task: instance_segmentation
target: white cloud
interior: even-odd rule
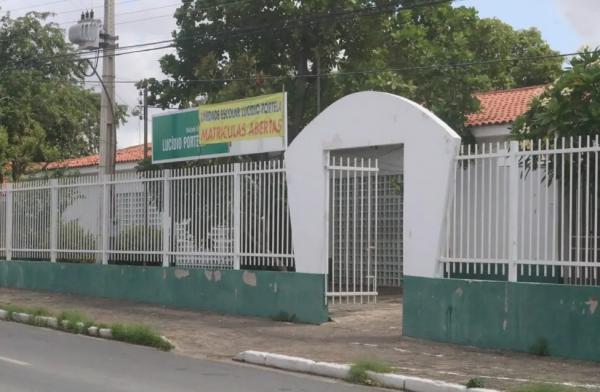
[[[581,46],[589,46],[593,48],[600,46],[600,26],[598,22],[600,19],[600,5],[598,0],[555,0],[560,10],[581,38]]]

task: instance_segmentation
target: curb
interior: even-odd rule
[[[251,350],[238,353],[233,359],[239,361],[257,365],[304,373],[345,380],[349,379],[351,366],[347,364],[332,363],[326,362],[319,362],[303,358],[265,352],[253,351]],[[376,373],[371,371],[367,371],[367,375],[374,381],[384,387],[403,390],[413,392],[467,392],[466,386],[458,384],[417,377],[388,373]],[[491,389],[477,388],[469,388],[468,392],[498,392]]]
[[[59,321],[56,317],[42,316],[36,316],[26,313],[20,313],[16,312],[11,315],[5,309],[0,309],[0,320],[9,321],[37,326],[46,327],[63,331],[72,332],[79,334],[106,338],[108,339],[112,338],[112,330],[109,328],[101,328],[94,326],[90,326],[87,330],[82,322],[75,323],[75,329],[72,331],[69,330],[70,321],[63,319],[59,326]]]
[[[113,339],[112,328],[102,328],[95,326],[90,326],[86,329],[84,324],[81,322],[76,323],[74,330],[69,330],[69,320],[62,320],[59,326],[59,321],[56,317],[40,316],[35,316],[31,314],[15,312],[11,314],[7,311],[0,308],[0,320],[7,321],[11,321],[36,326],[45,327],[61,331],[107,339]],[[173,347],[175,347],[173,343],[164,336],[160,336],[162,340],[168,343]]]

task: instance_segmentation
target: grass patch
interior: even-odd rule
[[[76,310],[66,310],[55,316],[58,323],[58,328],[72,333],[78,333],[87,334],[87,331],[90,326],[95,326],[100,329],[108,328],[112,329],[112,337],[116,340],[139,345],[143,345],[153,347],[164,351],[168,351],[174,348],[170,343],[164,340],[158,332],[147,326],[140,324],[122,324],[118,323],[111,325],[96,322],[81,312]],[[35,316],[54,316],[50,311],[42,307],[29,307],[10,304],[0,304],[0,309],[6,310],[8,319],[12,319],[14,313],[26,313],[32,315],[30,323],[35,325]],[[68,322],[65,327],[63,324],[64,320]]]
[[[484,381],[478,378],[472,378],[466,383],[466,387],[469,388],[485,388]]]
[[[57,318],[60,327],[72,332],[80,333],[85,332],[88,328],[94,324],[93,320],[88,317],[82,313],[78,311],[74,310],[67,310],[60,313]],[[64,321],[68,322],[67,326],[63,326]],[[83,323],[83,327],[79,326]]]
[[[112,329],[112,333],[113,339],[128,343],[138,344],[138,345],[154,347],[160,350],[167,351],[173,349],[173,345],[163,339],[157,331],[143,324],[124,324],[118,323],[110,325],[102,323],[98,323],[83,313],[77,310],[65,310],[56,316],[59,328],[68,332],[87,334],[88,328],[92,326],[98,327],[99,329],[108,328]],[[10,304],[0,304],[0,309],[6,310],[9,319],[12,319],[14,313],[26,313],[33,316],[30,323],[35,324],[35,316],[54,316],[47,308],[36,306],[29,307]],[[68,322],[65,327],[63,324],[64,320]]]
[[[172,350],[173,346],[162,338],[158,332],[147,326],[139,324],[120,324],[119,323],[111,325],[113,339],[134,344],[149,346],[165,351]]]
[[[51,313],[45,308],[37,306],[30,307],[11,304],[5,304],[0,305],[0,309],[1,308],[7,311],[8,317],[10,319],[12,319],[13,313],[25,313],[30,314],[34,316],[49,316]]]
[[[392,367],[388,364],[382,361],[374,360],[363,360],[355,362],[351,366],[350,371],[350,375],[349,380],[354,383],[362,384],[367,385],[375,385],[375,382],[368,377],[367,371],[370,371],[378,373],[388,373],[392,372]]]
[[[578,392],[583,390],[578,388],[559,385],[545,384],[525,384],[510,390],[513,392]]]

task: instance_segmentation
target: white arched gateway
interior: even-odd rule
[[[362,257],[373,251],[372,229],[369,225],[373,218],[370,214],[366,222],[344,224],[345,217],[356,220],[372,213],[371,190],[360,189],[370,184],[369,173],[376,170],[375,158],[379,158],[382,170],[403,172],[404,208],[402,230],[404,269],[404,275],[430,277],[439,276],[438,263],[441,238],[448,192],[451,182],[454,160],[460,144],[460,138],[455,132],[428,110],[410,100],[390,94],[377,92],[360,92],[340,99],[315,118],[292,142],[285,155],[293,240],[297,272],[328,274],[333,259],[346,259],[340,263],[363,267]],[[360,283],[356,286],[356,274],[345,274],[336,290],[349,296],[359,295],[366,290]],[[345,199],[338,203],[331,201],[332,196]],[[381,217],[375,210],[374,219]],[[352,154],[352,159],[342,158]],[[362,246],[357,251],[357,243]]]

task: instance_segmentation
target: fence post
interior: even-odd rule
[[[241,234],[240,236],[241,224],[241,163],[234,163],[233,184],[233,223],[234,267],[235,271],[240,269],[240,252]]]
[[[328,274],[324,280],[325,291],[324,289],[324,304],[327,306],[329,289],[328,285],[329,277],[331,277],[332,272],[330,269],[329,259],[330,255],[330,221],[331,217],[330,214],[331,194],[330,194],[332,186],[330,176],[331,152],[328,150],[325,154],[325,163],[323,167],[324,173],[324,182],[325,212],[324,216],[325,236],[323,256],[322,264],[323,262],[324,264],[323,270]],[[368,243],[366,247],[370,248],[372,244]],[[333,258],[332,260],[331,268],[333,268]],[[333,298],[334,302],[335,298]]]
[[[101,210],[101,237],[102,241],[101,250],[101,263],[105,265],[108,264],[109,252],[109,242],[110,216],[110,204],[109,179],[109,175],[104,174],[100,174],[101,179],[102,183]]]
[[[170,181],[171,173],[171,169],[165,169],[163,173],[163,183],[162,218],[162,239],[163,243],[162,246],[163,250],[162,259],[162,263],[163,267],[169,267],[169,257],[171,240],[171,217],[170,204],[171,179]]]
[[[12,242],[13,220],[13,184],[8,182],[5,186],[6,194],[6,202],[5,211],[6,215],[5,220],[5,231],[6,239],[5,237],[6,253],[6,259],[10,261],[12,258]]]
[[[56,262],[57,258],[58,227],[58,181],[57,179],[51,179],[50,182],[50,249],[50,256],[51,262]]]
[[[509,254],[508,281],[512,282],[516,282],[518,277],[518,253],[519,245],[518,241],[519,229],[518,225],[519,213],[518,205],[519,199],[519,165],[517,152],[519,151],[519,141],[510,141],[508,162],[509,168],[509,187],[508,191],[509,197],[509,213],[508,218],[509,240]]]

